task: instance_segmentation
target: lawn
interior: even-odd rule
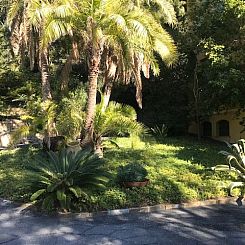
[[[162,203],[176,203],[207,199],[225,196],[227,195],[226,190],[222,187],[223,179],[229,180],[230,176],[225,173],[214,173],[209,167],[224,163],[223,157],[217,153],[225,148],[225,145],[211,141],[205,141],[199,142],[191,138],[163,138],[161,142],[157,142],[151,138],[140,140],[136,138],[117,138],[116,141],[120,148],[111,146],[106,148],[104,155],[107,166],[112,175],[106,189],[98,191],[90,190],[90,194],[80,199],[76,206],[79,210],[86,211],[90,211],[110,209],[130,207],[150,205]],[[36,155],[44,154],[40,150],[33,148],[27,149],[19,149],[3,151],[0,152],[0,197],[8,198],[15,201],[24,202],[28,201],[31,194],[31,188],[25,181],[28,173],[26,168],[30,163],[35,161]],[[149,185],[142,188],[133,188],[129,189],[120,187],[116,182],[115,178],[118,166],[127,164],[133,162],[140,163],[145,166],[148,171]]]

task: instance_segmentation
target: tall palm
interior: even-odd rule
[[[93,140],[93,122],[95,113],[96,105],[97,84],[99,73],[102,63],[102,55],[105,49],[118,47],[119,39],[123,40],[125,48],[121,53],[123,57],[128,57],[123,60],[125,68],[127,65],[125,60],[131,60],[135,67],[140,67],[140,63],[137,57],[143,52],[143,62],[151,60],[152,67],[156,72],[157,68],[153,53],[157,51],[164,60],[173,59],[174,56],[168,55],[171,53],[176,54],[176,49],[172,39],[156,20],[156,18],[148,11],[138,6],[131,0],[125,0],[118,2],[111,0],[87,0],[83,1],[75,0],[55,0],[52,2],[53,10],[46,15],[44,25],[44,43],[49,43],[63,35],[68,34],[71,29],[77,36],[79,36],[86,54],[89,74],[88,79],[88,96],[85,125],[85,132],[82,145],[92,144]],[[140,83],[139,76],[139,69],[134,70],[136,82]],[[129,51],[134,49],[134,52]]]
[[[155,18],[147,11],[140,8],[132,4],[132,1],[125,0],[115,3],[115,1],[107,0],[109,1],[99,1],[93,2],[92,12],[86,16],[87,30],[86,29],[87,45],[87,52],[89,72],[89,86],[88,97],[87,114],[85,126],[85,138],[82,143],[86,144],[92,142],[93,130],[93,121],[95,110],[96,101],[97,83],[102,55],[105,47],[114,47],[118,39],[124,39],[128,50],[123,57],[127,57],[135,62],[136,62],[137,53],[127,52],[133,49],[135,50],[139,50],[138,55],[144,51],[146,61],[148,57],[153,57],[153,52],[156,51],[164,58],[170,58],[166,51],[170,49],[174,52],[176,51],[172,40],[168,34],[162,29],[161,25],[157,23]],[[138,78],[140,72],[138,70],[134,70],[135,76]],[[140,64],[135,64],[134,67],[140,67]],[[156,62],[152,62],[154,68]],[[168,47],[165,40],[168,40]],[[140,83],[139,79],[135,80]]]
[[[151,53],[152,57],[148,56],[149,57],[145,58],[147,51],[149,55],[149,50],[143,49],[144,50],[135,49],[133,44],[130,48],[130,50],[125,50],[129,45],[125,45],[125,41],[129,44],[130,39],[121,38],[118,39],[117,48],[112,48],[108,51],[106,55],[105,64],[106,70],[104,74],[104,100],[103,111],[107,107],[110,97],[114,81],[119,80],[125,83],[129,82],[131,77],[133,77],[135,81],[136,89],[136,99],[138,103],[139,107],[142,107],[142,95],[141,91],[142,89],[141,74],[141,70],[145,77],[149,79],[149,70],[151,66],[151,63],[155,63],[156,61],[153,53]],[[174,9],[170,1],[166,0],[138,0],[134,3],[139,7],[144,8],[152,10],[156,19],[160,21],[161,19],[165,23],[171,25],[176,24],[176,18]],[[170,37],[166,32],[166,37],[164,41],[166,48],[166,53],[165,57],[161,56],[166,65],[171,65],[176,59],[176,50]],[[157,75],[159,72],[158,68],[153,66],[153,74]],[[159,8],[159,11],[153,11],[152,6]],[[125,52],[131,53],[129,61]],[[156,52],[163,51],[157,49]],[[147,47],[151,49],[153,47]],[[123,64],[129,64],[126,66]]]
[[[39,59],[39,65],[41,73],[42,89],[42,97],[44,101],[52,99],[50,84],[49,79],[49,69],[48,46],[41,45],[43,44],[39,42],[44,38],[43,23],[44,25],[43,13],[47,13],[49,5],[48,0],[47,2],[34,0],[29,1],[25,0],[13,0],[9,8],[7,22],[11,30],[11,42],[16,54],[20,53],[21,60],[23,60],[25,51],[27,49],[29,54],[30,64],[30,68],[33,69],[35,59]],[[23,61],[20,63],[23,64]]]

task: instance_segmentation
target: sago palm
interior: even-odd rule
[[[29,176],[26,180],[27,183],[32,186],[34,192],[31,198],[32,201],[39,200],[42,202],[42,208],[50,210],[58,207],[64,211],[69,210],[72,206],[72,201],[86,194],[86,190],[83,188],[90,187],[100,188],[104,186],[108,179],[108,174],[103,167],[103,162],[95,155],[87,151],[81,150],[75,154],[67,149],[63,149],[60,153],[48,152],[48,158],[46,159],[43,157],[37,160],[29,169]]]

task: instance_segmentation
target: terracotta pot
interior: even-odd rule
[[[149,181],[150,180],[146,179],[143,181],[134,181],[126,182],[122,182],[122,186],[127,187],[142,187],[146,186],[149,182]]]

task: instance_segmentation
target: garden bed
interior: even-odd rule
[[[113,175],[105,190],[98,191],[90,190],[88,197],[81,198],[76,205],[77,210],[84,211],[92,211],[153,205],[164,203],[179,203],[223,197],[227,195],[226,190],[221,186],[224,178],[228,181],[230,177],[225,173],[215,173],[209,168],[218,164],[224,163],[223,157],[217,153],[226,147],[218,143],[206,141],[198,142],[193,138],[165,138],[159,144],[151,138],[143,141],[135,138],[118,138],[116,141],[120,148],[107,148],[104,155],[109,170]],[[28,174],[26,168],[31,162],[35,161],[35,157],[43,153],[39,149],[30,148],[28,149],[21,149],[0,151],[0,197],[6,198],[15,201],[28,202],[32,192],[29,185],[25,181]],[[118,167],[133,162],[143,164],[148,171],[149,185],[142,188],[127,188],[121,187],[115,182],[115,178]]]

